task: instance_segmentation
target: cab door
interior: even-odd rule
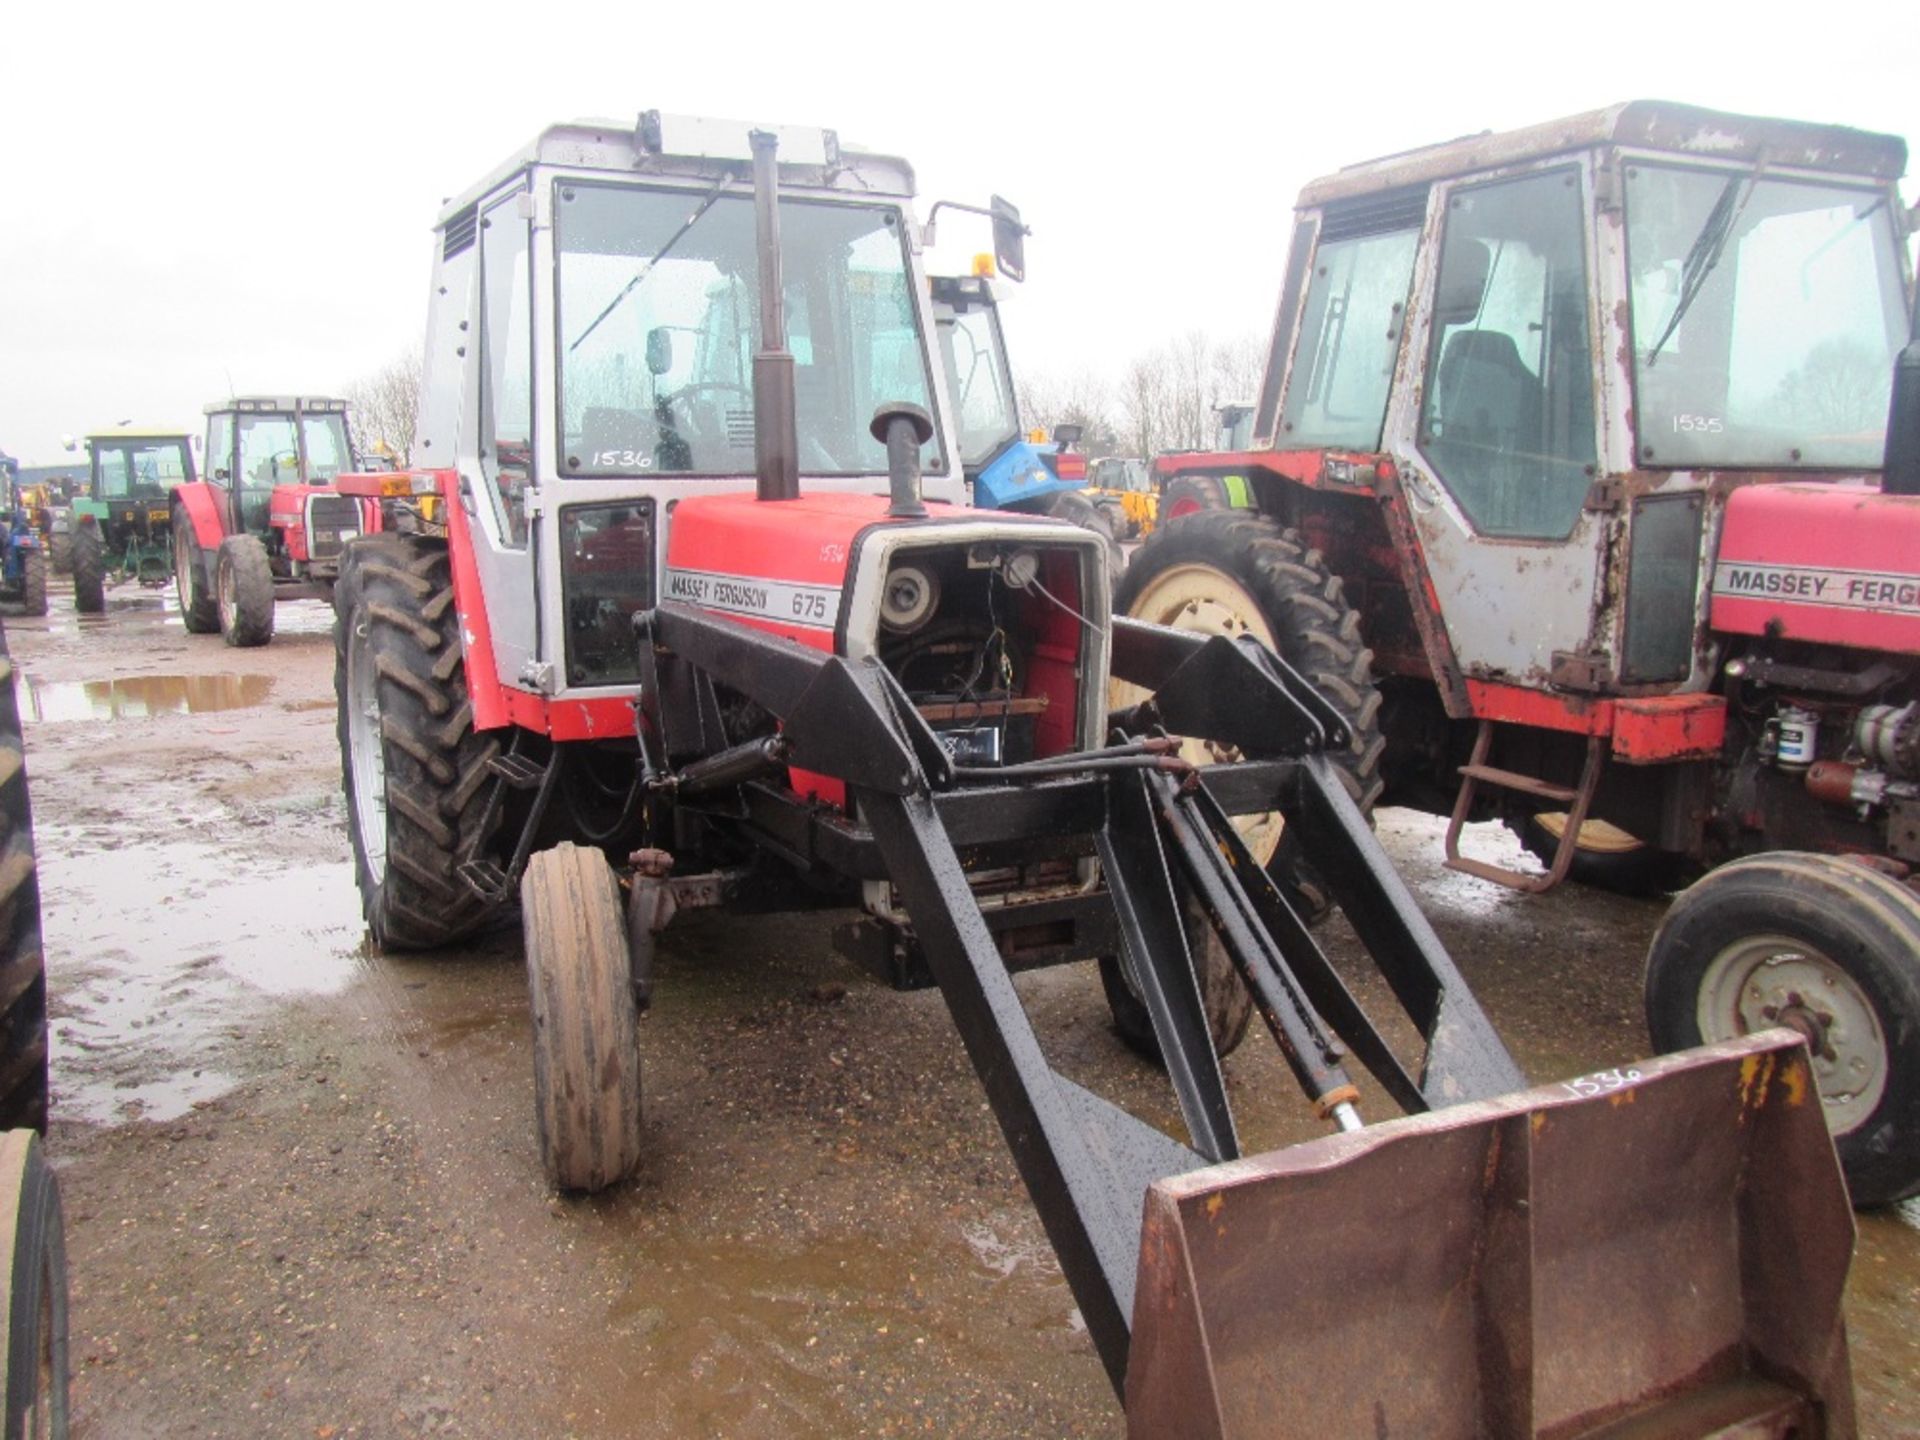
[[[1596,625],[1602,604],[1601,563],[1611,517],[1587,507],[1598,470],[1597,388],[1588,165],[1579,159],[1501,178],[1455,182],[1438,196],[1438,256],[1423,265],[1422,312],[1413,342],[1421,359],[1420,385],[1397,394],[1387,425],[1446,632],[1465,676],[1540,688],[1553,679],[1570,688],[1591,688],[1596,682]]]
[[[225,534],[239,533],[238,517],[233,504],[235,462],[234,443],[234,415],[230,412],[219,412],[209,416],[205,458],[206,476]]]

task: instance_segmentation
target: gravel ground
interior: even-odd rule
[[[327,611],[311,602],[284,607],[272,646],[243,653],[185,633],[156,595],[120,595],[104,620],[77,622],[56,591],[50,620],[7,622],[24,683],[54,1016],[52,1149],[68,1210],[78,1436],[566,1436],[1119,1435],[1120,1413],[937,994],[888,992],[834,958],[827,937],[839,917],[685,917],[663,943],[654,1008],[643,1021],[648,1154],[637,1182],[603,1198],[561,1201],[545,1190],[532,1137],[530,1064],[516,930],[437,959],[381,958],[364,948],[339,802]],[[1637,970],[1661,907],[1577,889],[1529,900],[1438,869],[1436,828],[1426,818],[1388,811],[1380,831],[1531,1076],[1547,1080],[1642,1054]],[[1919,1435],[1920,1209],[1864,1216],[1848,1302],[1864,1435]],[[1171,1117],[1163,1082],[1116,1043],[1089,966],[1021,980],[1036,1027],[1060,1069],[1151,1114]],[[1245,1139],[1260,1147],[1308,1137],[1276,1056],[1250,1046],[1228,1069]]]

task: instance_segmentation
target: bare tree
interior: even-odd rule
[[[373,457],[383,457],[401,469],[411,464],[411,453],[417,433],[422,364],[420,350],[414,349],[401,354],[379,370],[347,385],[345,394],[350,406],[350,419],[356,451],[370,464]]]
[[[1075,424],[1082,428],[1081,449],[1096,455],[1111,453],[1121,444],[1109,386],[1088,369],[1069,375],[1041,375],[1029,378],[1020,387],[1021,409],[1027,425],[1049,431],[1059,424]]]

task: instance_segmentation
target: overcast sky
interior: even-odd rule
[[[1222,337],[1267,330],[1278,287],[1293,193],[1315,175],[1383,153],[1648,96],[1920,136],[1920,7],[1910,3],[1610,4],[1572,5],[1215,5],[873,4],[438,5],[112,5],[13,0],[0,7],[0,447],[29,464],[61,460],[60,438],[129,421],[197,429],[202,404],[231,392],[334,391],[416,344],[424,328],[431,224],[441,198],[467,186],[551,121],[588,116],[631,117],[644,108],[829,126],[862,145],[905,154],[918,168],[922,199],[1011,197],[1031,223],[1027,279],[1008,318],[1017,370],[1114,372],[1132,355],[1195,327]],[[943,254],[958,265],[987,238],[943,221]]]

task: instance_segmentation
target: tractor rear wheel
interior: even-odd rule
[[[376,943],[388,949],[429,949],[453,943],[482,924],[493,910],[456,873],[463,858],[485,858],[488,836],[477,833],[486,811],[488,768],[499,747],[495,738],[475,733],[446,542],[423,536],[376,534],[350,543],[335,590],[335,680],[344,786],[363,912]]]
[[[564,843],[532,856],[521,883],[524,944],[532,1008],[536,1119],[541,1158],[550,1181],[560,1189],[598,1191],[629,1177],[641,1159],[641,1078],[636,1009],[626,920],[616,879],[602,851]]]
[[[0,1137],[0,1264],[7,1265],[10,1278],[4,1309],[5,1334],[0,1343],[5,1359],[5,1436],[63,1439],[68,1435],[69,1366],[68,1295],[62,1214],[56,1182],[42,1154],[39,1138],[31,1130],[13,1130]]]
[[[172,540],[176,597],[185,628],[190,634],[211,634],[220,631],[220,618],[214,597],[209,591],[203,567],[203,553],[190,519],[183,508],[176,507],[172,516]]]
[[[1645,978],[1646,1015],[1653,1046],[1663,1053],[1785,1025],[1806,1035],[1822,1104],[1856,1207],[1879,1206],[1920,1192],[1920,898],[1908,887],[1863,866],[1825,855],[1776,851],[1739,860],[1710,873],[1676,900],[1651,943]]]
[[[1060,519],[1100,536],[1106,541],[1109,559],[1109,577],[1117,580],[1125,565],[1125,554],[1120,545],[1108,515],[1078,490],[1063,490],[1055,492],[1039,503],[1041,513]]]
[[[1656,896],[1683,888],[1700,870],[1688,857],[1654,847],[1604,820],[1592,819],[1583,822],[1567,878],[1586,885],[1623,895]],[[1551,868],[1568,816],[1566,811],[1547,811],[1507,820],[1524,848],[1546,867]]]
[[[1195,514],[1233,508],[1225,481],[1217,476],[1201,474],[1177,476],[1166,484],[1159,499],[1158,518],[1161,524]]]
[[[47,590],[47,557],[44,551],[35,549],[22,554],[22,605],[24,615],[33,617],[44,616],[48,613]]]
[[[11,663],[6,657],[4,631],[0,631],[0,734],[0,1129],[28,1128],[45,1131],[48,1092],[47,998],[41,932],[39,887],[23,745]]]
[[[89,518],[77,524],[72,539],[72,571],[76,612],[83,614],[99,614],[104,612],[105,546],[97,524]]]
[[[273,635],[275,615],[274,578],[264,545],[256,535],[230,535],[221,542],[216,561],[216,600],[219,630],[228,645],[248,649],[269,643]]]

